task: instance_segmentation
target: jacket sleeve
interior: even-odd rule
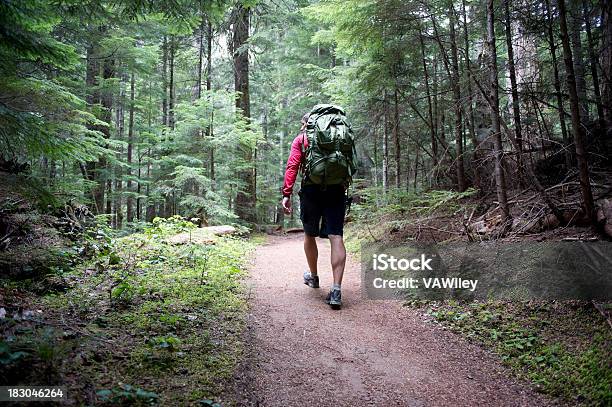
[[[287,197],[291,195],[293,191],[293,187],[297,178],[297,177],[304,154],[302,150],[302,146],[304,137],[300,133],[293,141],[291,147],[290,154],[287,162],[282,191],[283,196]]]

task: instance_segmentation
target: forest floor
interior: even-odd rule
[[[251,299],[247,332],[251,342],[244,365],[239,371],[232,398],[240,405],[288,406],[299,405],[326,405],[351,406],[374,405],[428,406],[437,405],[548,405],[556,403],[531,389],[529,384],[515,380],[491,353],[438,325],[428,323],[427,316],[417,310],[404,307],[400,301],[368,301],[362,293],[359,264],[349,256],[343,284],[343,308],[339,311],[332,310],[323,302],[332,278],[328,262],[330,251],[327,241],[319,245],[320,289],[311,289],[302,283],[302,273],[306,267],[300,237],[284,237],[272,237],[258,248],[250,271]]]

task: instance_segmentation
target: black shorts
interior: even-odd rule
[[[326,238],[330,235],[343,235],[343,230],[345,211],[345,189],[343,185],[328,185],[324,189],[319,185],[303,185],[299,193],[300,199],[300,218],[303,224],[305,233],[310,236],[318,236],[322,238]]]

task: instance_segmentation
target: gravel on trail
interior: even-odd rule
[[[301,236],[269,237],[265,244],[257,248],[250,271],[250,304],[247,333],[248,343],[245,362],[238,373],[232,399],[237,405],[258,406],[526,406],[552,405],[556,403],[533,391],[527,383],[515,381],[493,355],[456,335],[426,321],[418,312],[402,306],[400,301],[370,301],[361,294],[360,264],[349,256],[342,286],[343,308],[336,312],[323,302],[332,282],[328,241],[318,239],[321,288],[313,289],[303,284],[302,275],[306,267]]]

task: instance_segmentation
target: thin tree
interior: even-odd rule
[[[134,218],[134,199],[132,193],[132,181],[131,177],[132,173],[133,153],[134,143],[134,116],[135,94],[135,75],[132,71],[130,81],[130,103],[129,107],[128,130],[127,162],[127,183],[126,187],[128,194],[127,199],[126,218],[127,222],[133,222]]]
[[[588,220],[593,224],[595,220],[593,196],[590,183],[589,172],[584,142],[584,138],[580,121],[580,104],[577,91],[574,70],[574,65],[567,24],[567,12],[564,0],[558,0],[561,39],[564,55],[564,60],[566,71],[566,78],[570,99],[570,108],[572,123],[572,129],[576,153],[576,157],[579,173],[579,179],[585,213]]]
[[[487,38],[489,54],[490,91],[491,105],[491,114],[493,135],[495,162],[495,175],[497,196],[499,204],[506,220],[510,218],[503,162],[503,149],[500,125],[499,98],[498,81],[497,54],[495,30],[495,21],[493,0],[488,0],[487,5]]]
[[[563,97],[561,91],[561,84],[556,53],[556,45],[553,32],[553,21],[550,4],[550,0],[545,0],[547,24],[547,29],[549,49],[551,55],[554,78],[554,85],[558,108],[559,121],[561,130],[563,143],[564,147],[566,167],[568,171],[572,166],[572,157],[569,149],[570,141],[567,133],[566,114],[563,103]]]
[[[459,81],[459,73],[458,56],[455,30],[456,22],[456,14],[451,1],[449,10],[450,18],[449,25],[450,29],[451,51],[451,61],[452,73],[451,80],[453,92],[453,98],[455,118],[454,124],[456,157],[456,168],[457,182],[459,191],[464,191],[467,187],[466,185],[463,152],[462,110],[461,93]]]
[[[512,104],[515,136],[519,149],[517,152],[517,157],[518,171],[522,172],[523,163],[522,162],[523,142],[521,124],[520,105],[517,82],[512,40],[511,17],[509,4],[510,0],[504,0],[505,26],[506,41],[508,57],[508,66],[511,85]],[[523,178],[519,173],[519,179]]]

